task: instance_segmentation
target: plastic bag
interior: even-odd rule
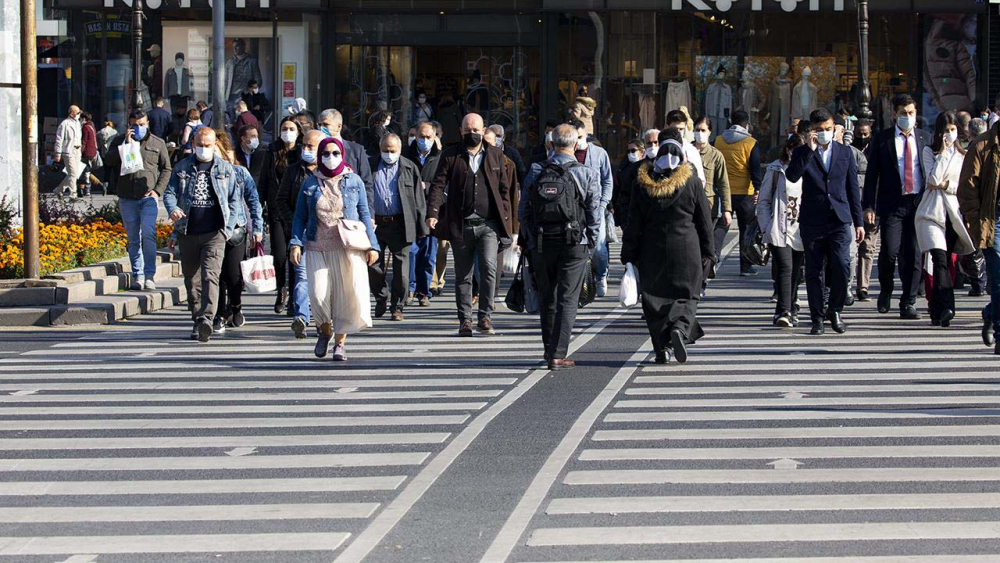
[[[620,305],[624,307],[632,307],[636,305],[639,299],[638,294],[638,282],[636,272],[633,265],[630,263],[626,265],[626,270],[620,285],[619,298]]]
[[[122,176],[135,173],[143,170],[143,163],[140,144],[137,140],[117,146],[121,160],[121,170],[120,175]]]
[[[240,265],[244,285],[248,293],[255,294],[277,291],[277,280],[273,262],[273,256],[265,254],[262,245],[258,243],[252,258],[242,261]]]
[[[501,255],[502,271],[506,274],[515,274],[518,270],[521,259],[521,252],[519,247],[515,243],[502,252]]]

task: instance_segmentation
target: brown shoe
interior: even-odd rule
[[[477,328],[479,332],[483,334],[492,335],[495,333],[491,320],[488,318],[482,318],[478,323]]]
[[[404,319],[404,315],[401,311],[397,311],[392,313],[391,317],[391,321],[403,321]]]
[[[467,320],[462,322],[459,329],[458,334],[461,337],[469,337],[473,336],[472,322]]]
[[[548,369],[554,371],[572,369],[575,367],[575,361],[566,359],[553,359],[548,362]]]

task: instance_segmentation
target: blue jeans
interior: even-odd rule
[[[602,209],[601,218],[601,223],[592,258],[595,268],[597,281],[605,280],[608,276],[609,270],[609,248],[607,242],[607,230],[606,217]]]
[[[990,302],[985,307],[983,311],[984,318],[991,321],[994,329],[994,333],[1000,333],[1000,221],[998,221],[995,232],[995,236],[993,246],[985,249],[983,251],[986,262],[987,277],[990,290]]]
[[[409,291],[416,296],[430,296],[430,287],[435,271],[438,246],[438,241],[436,237],[428,236],[416,240],[411,248],[410,255],[410,278]]]
[[[156,252],[157,246],[156,223],[158,211],[158,201],[156,197],[145,197],[139,200],[119,198],[118,204],[127,235],[127,249],[132,268],[133,278],[138,281],[153,280],[156,272]]]
[[[307,325],[310,321],[310,302],[309,289],[306,271],[306,257],[305,252],[302,252],[299,266],[290,264],[290,283],[292,299],[292,311],[293,317],[303,317]]]

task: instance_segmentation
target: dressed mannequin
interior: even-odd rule
[[[687,79],[686,74],[682,73],[670,81],[667,85],[666,97],[664,111],[664,116],[671,111],[679,109],[682,107],[691,107],[691,93],[690,84]]]
[[[771,120],[771,140],[772,146],[776,146],[784,137],[785,131],[791,124],[791,99],[792,83],[788,75],[790,67],[787,63],[781,63],[778,76],[774,80],[772,85],[770,110]]]
[[[191,72],[185,67],[185,54],[179,51],[175,56],[175,66],[169,69],[166,74],[165,87],[165,95],[170,101],[172,112],[176,114],[182,111],[187,111],[189,102],[193,95],[193,77]]]
[[[800,82],[794,88],[792,93],[791,110],[791,117],[808,120],[810,112],[819,107],[817,87],[811,83],[810,79],[811,75],[811,68],[807,66],[802,70]]]
[[[726,73],[725,68],[719,65],[714,82],[706,90],[706,115],[710,118],[712,125],[712,143],[716,135],[728,129],[728,120],[732,110],[732,88],[725,83]]]
[[[742,74],[738,97],[738,108],[744,110],[750,115],[751,121],[751,135],[759,128],[759,121],[760,113],[764,105],[763,93],[757,85],[752,82],[750,71],[745,69]]]
[[[637,93],[639,112],[639,128],[641,132],[656,126],[656,95],[650,86],[645,86]]]
[[[582,121],[587,131],[588,135],[594,135],[594,130],[593,117],[596,110],[597,103],[594,99],[581,95],[577,97],[573,106],[569,113],[574,117]]]

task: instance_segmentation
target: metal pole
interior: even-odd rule
[[[143,70],[142,66],[143,12],[142,0],[133,0],[132,11],[133,58],[133,74],[131,103],[132,109],[141,109],[143,105],[142,93],[141,91]]]
[[[225,65],[225,4],[224,0],[212,0],[212,5],[212,79],[213,89],[212,104],[214,112],[213,127],[217,130],[225,130],[226,101],[224,89],[225,85],[225,77],[224,73]]]
[[[859,40],[859,87],[857,117],[861,119],[871,120],[872,114],[870,109],[871,95],[869,81],[869,60],[868,56],[869,46],[869,23],[868,0],[858,0]]]
[[[22,185],[23,233],[23,274],[25,278],[39,278],[39,225],[38,180],[37,85],[37,74],[36,5],[35,0],[21,0],[21,25],[20,29],[21,71],[22,139]]]

